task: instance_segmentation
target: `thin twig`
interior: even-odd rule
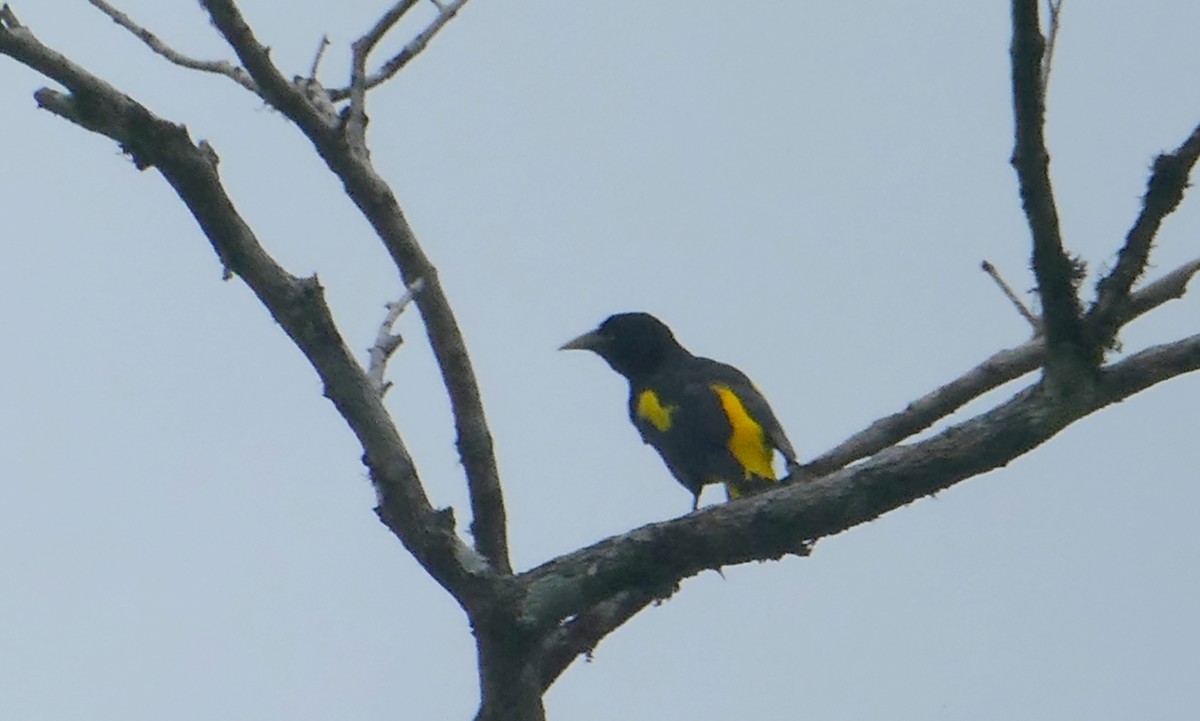
[[[412,40],[396,55],[383,65],[376,75],[368,81],[368,87],[374,87],[390,79],[410,61],[423,51],[429,43],[448,22],[464,7],[468,0],[457,0],[445,5],[439,5],[439,13],[432,23]]]
[[[327,35],[323,35],[321,39],[313,61],[311,67],[308,77],[311,80],[315,80],[318,72],[320,63],[326,50],[329,46],[330,42]]]
[[[7,30],[11,30],[23,27],[8,3],[0,4],[0,26]]]
[[[369,30],[353,44],[360,47],[365,54],[369,54],[386,33],[392,29],[403,17],[409,10],[417,4],[418,0],[400,0],[381,16],[370,30]]]
[[[387,363],[403,341],[401,335],[391,332],[394,325],[404,310],[424,287],[424,280],[420,277],[406,288],[405,292],[398,300],[386,304],[387,313],[378,330],[375,343],[369,350],[368,376],[381,397],[389,390],[391,383],[384,380]]]
[[[226,61],[206,61],[193,58],[177,51],[166,44],[156,35],[134,21],[126,14],[102,0],[88,0],[88,2],[139,39],[154,52],[176,65],[189,69],[223,75],[230,78],[252,93],[259,94],[257,86],[244,69]]]
[[[456,0],[450,3],[435,3],[439,9],[438,15],[427,28],[417,35],[375,73],[361,79],[363,91],[369,90],[390,80],[406,65],[426,48],[432,39],[466,4],[469,0]],[[355,91],[355,76],[352,72],[352,81],[349,87],[330,91],[330,97],[334,100],[342,100],[352,96]],[[415,4],[415,0],[410,4]]]
[[[1026,306],[1003,279],[995,267],[989,261],[985,260],[981,263],[982,270],[989,275],[1014,306],[1018,312],[1031,326],[1036,335],[1042,332],[1040,319]]]
[[[1048,87],[1053,63],[1053,59],[1060,28],[1060,18],[1062,6],[1065,0],[1047,0],[1048,6],[1048,28],[1046,38],[1046,44],[1045,55],[1042,62],[1041,79],[1042,91],[1044,95],[1048,93]]]

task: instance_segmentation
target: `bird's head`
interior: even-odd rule
[[[601,356],[615,371],[632,381],[651,375],[667,360],[687,354],[666,325],[649,313],[635,312],[618,314],[609,317],[596,328],[565,343],[559,350],[589,350]]]

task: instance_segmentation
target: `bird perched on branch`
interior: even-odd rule
[[[629,415],[645,442],[656,449],[675,478],[693,495],[692,511],[697,508],[702,487],[711,484],[724,484],[729,500],[775,486],[774,451],[780,451],[791,474],[800,468],[792,446],[764,397],[741,371],[726,364],[693,355],[678,343],[669,327],[648,313],[624,313],[611,316],[594,329],[564,344],[559,350],[591,350],[630,382]]]

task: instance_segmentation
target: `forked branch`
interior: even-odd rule
[[[442,3],[435,0],[434,4],[438,11],[433,21],[398,52],[383,64],[380,69],[368,76],[365,72],[365,54],[361,74],[357,67],[352,75],[352,82],[348,87],[330,91],[330,97],[334,100],[341,100],[351,96],[355,91],[355,83],[360,81],[363,91],[368,90],[384,83],[392,78],[427,47],[431,41],[458,13],[469,0],[457,0],[447,3]],[[406,1],[397,4],[387,13],[376,24],[359,42],[373,38],[366,52],[399,20],[399,15],[393,20],[390,16],[397,11],[401,17],[415,2]]]
[[[266,48],[259,43],[232,0],[201,0],[212,20],[272,104],[310,139],[317,151],[380,238],[407,286],[421,278],[426,285],[415,301],[421,315],[448,394],[458,434],[458,451],[465,470],[472,509],[471,531],[477,549],[501,574],[511,570],[507,541],[507,521],[492,440],[475,374],[456,317],[439,283],[436,269],[424,252],[391,189],[372,165],[364,135],[347,126],[334,125],[298,88],[289,83],[271,61]]]
[[[466,597],[487,564],[460,541],[441,513],[434,510],[425,495],[413,463],[373,384],[340,335],[317,279],[291,276],[267,253],[223,189],[211,151],[191,141],[184,127],[165,121],[128,96],[43,44],[26,28],[15,29],[7,23],[0,27],[0,51],[62,84],[68,93],[43,88],[34,95],[41,106],[59,116],[118,142],[139,169],[157,168],[192,214],[223,262],[245,281],[317,371],[324,384],[325,392],[360,441],[380,499],[381,513],[402,542],[434,578],[458,597]]]
[[[365,142],[365,128],[366,124],[365,103],[368,81],[366,67],[367,59],[377,44],[402,18],[420,0],[401,0],[386,11],[370,30],[352,44],[350,91],[350,107],[348,112],[347,125],[349,132],[353,134],[356,142]]]

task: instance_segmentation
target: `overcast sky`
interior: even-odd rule
[[[398,79],[370,95],[372,157],[396,190],[458,312],[481,380],[505,483],[515,564],[522,568],[636,526],[686,513],[691,500],[627,422],[624,382],[596,358],[554,349],[614,311],[649,310],[667,321],[691,350],[739,365],[763,388],[802,456],[811,457],[1002,349],[1026,341],[1029,330],[977,266],[990,259],[1019,291],[1031,288],[1027,234],[1012,173],[1007,3],[591,2],[475,0]],[[0,186],[6,270],[0,293],[6,348],[0,367],[8,387],[0,412],[0,719],[40,720],[470,719],[478,704],[472,640],[462,613],[377,521],[358,449],[306,363],[240,281],[222,282],[220,265],[186,211],[155,172],[138,173],[113,144],[35,109],[30,93],[45,81],[0,57],[0,124],[5,140]],[[577,662],[546,697],[551,719],[622,719],[1166,719],[1194,717],[1200,598],[1196,418],[1200,378],[1186,376],[1082,421],[1024,459],[817,545],[813,556],[705,573],[601,643],[591,663]],[[82,1],[17,0],[14,12],[43,39],[215,146],[226,185],[264,243],[295,274],[319,272],[351,345],[365,351],[398,280],[375,238],[298,132],[230,81],[170,67]],[[1065,241],[1096,270],[1110,264],[1134,216],[1154,154],[1179,144],[1200,119],[1200,4],[1190,0],[1068,2],[1052,81],[1048,131]],[[392,365],[390,406],[436,503],[469,515],[446,402],[415,314],[399,322],[408,341]],[[240,3],[286,73],[305,74],[322,33],[333,41],[321,73],[328,86],[344,83],[348,45],[389,2]],[[231,57],[194,1],[124,0],[119,5],[180,49],[202,57]],[[1152,274],[1200,256],[1200,197],[1190,197],[1161,231]],[[1123,336],[1126,352],[1197,332],[1197,298],[1188,297],[1135,324]]]

